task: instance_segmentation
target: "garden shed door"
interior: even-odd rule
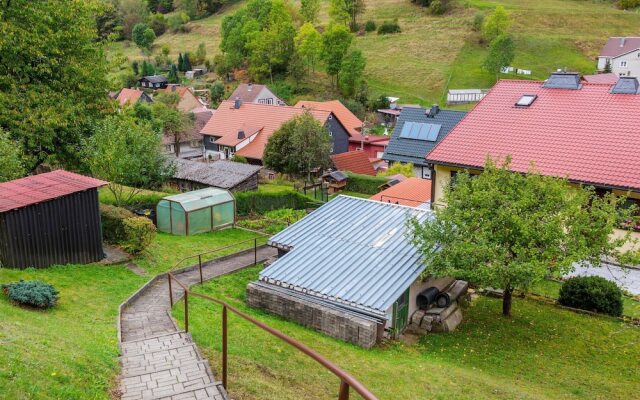
[[[409,299],[410,291],[408,287],[407,289],[393,305],[393,335],[396,339],[398,335],[402,333],[408,322],[409,304]]]

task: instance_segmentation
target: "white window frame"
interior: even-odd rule
[[[620,67],[627,67],[627,61],[623,61],[625,60],[621,61],[620,62]]]

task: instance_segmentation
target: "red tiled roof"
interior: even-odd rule
[[[533,161],[539,173],[607,187],[640,189],[640,95],[610,93],[612,85],[583,83],[580,90],[543,88],[543,82],[534,81],[500,80],[481,102],[427,155],[426,159],[437,164],[449,164],[476,167],[482,167],[488,154],[494,158],[503,158],[508,155],[512,156],[511,170],[526,172]],[[528,107],[516,107],[515,103],[524,94],[538,95],[537,99]]]
[[[162,90],[167,93],[177,93],[180,97],[184,96],[186,92],[190,92],[193,94],[190,89],[189,87],[175,84],[171,84]]]
[[[589,75],[585,75],[581,78],[585,82],[595,84],[609,84],[613,85],[618,81],[619,77],[614,73],[603,73],[601,74]]]
[[[600,53],[600,57],[617,57],[635,50],[640,49],[640,37],[610,37]]]
[[[375,176],[376,172],[366,152],[360,151],[352,151],[330,156],[337,170],[343,171],[347,171],[360,174]]]
[[[140,90],[135,89],[123,88],[120,92],[116,98],[121,106],[125,105],[125,103],[133,104],[137,102],[143,92]]]
[[[356,117],[351,111],[338,100],[321,102],[315,101],[300,101],[294,106],[300,108],[304,107],[309,109],[322,110],[331,112],[345,128],[350,136],[359,138],[363,122]]]
[[[423,179],[415,177],[410,177],[378,193],[369,199],[374,200],[415,207],[431,200],[431,180]]]
[[[3,183],[0,183],[0,212],[4,212],[34,204],[39,203],[78,192],[100,187],[109,184],[107,182],[62,170],[57,170],[52,172],[27,177]]]
[[[248,103],[242,103],[239,109],[234,109],[234,101],[224,101],[220,105],[213,116],[202,129],[200,133],[220,137],[223,143],[237,137],[238,130],[248,127],[262,126],[262,130],[249,144],[239,150],[236,154],[249,158],[261,160],[269,137],[286,122],[295,117],[302,114],[305,110],[295,107]],[[310,110],[311,114],[323,125],[331,114],[326,111]]]

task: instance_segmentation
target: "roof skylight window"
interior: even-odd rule
[[[523,95],[522,95],[515,105],[519,107],[528,107],[536,100],[537,96],[538,95],[534,95],[527,94]]]

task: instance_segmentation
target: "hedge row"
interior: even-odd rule
[[[126,251],[132,254],[137,254],[144,250],[153,240],[156,234],[156,227],[150,219],[143,217],[139,217],[124,208],[101,204],[100,209],[104,240],[108,243],[119,245]]]
[[[292,191],[270,192],[252,192],[241,192],[235,193],[237,212],[238,215],[263,214],[269,211],[280,209],[292,209],[299,210],[313,207],[317,202],[310,198],[300,193]]]
[[[384,184],[388,182],[388,177],[383,177],[364,175],[351,173],[347,173],[348,179],[349,177],[345,190],[348,191],[355,192],[373,195],[380,191],[379,187]]]

